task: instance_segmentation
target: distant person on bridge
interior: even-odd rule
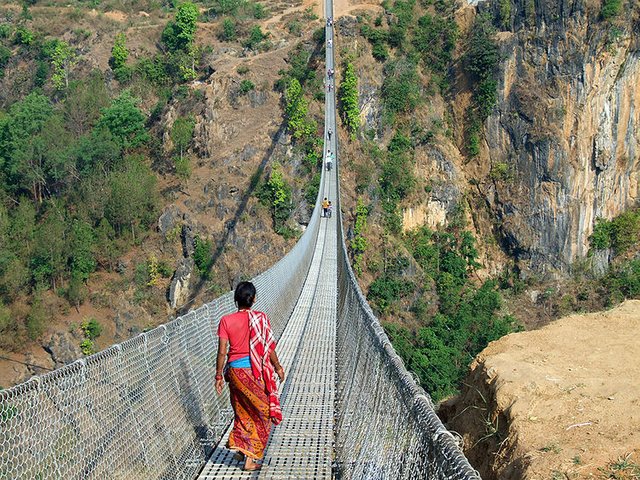
[[[322,202],[323,215],[322,213],[323,218],[328,216],[328,211],[330,204],[326,196]]]
[[[283,382],[284,372],[275,351],[276,344],[271,329],[270,321],[265,313],[251,309],[256,297],[256,287],[250,282],[241,282],[236,288],[234,296],[238,311],[222,317],[218,329],[219,342],[216,369],[216,388],[218,395],[222,393],[225,378],[229,385],[231,405],[234,411],[234,423],[227,445],[229,449],[238,451],[241,457],[245,459],[244,470],[251,471],[259,470],[263,466],[255,461],[263,457],[271,428],[271,423],[278,425],[283,419],[275,379],[274,371]],[[228,352],[228,362],[222,374]]]

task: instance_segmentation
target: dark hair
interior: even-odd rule
[[[255,286],[250,282],[245,281],[238,284],[235,290],[234,299],[237,304],[238,308],[250,308],[255,301],[256,291]]]

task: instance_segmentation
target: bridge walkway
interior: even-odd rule
[[[231,426],[227,431],[202,470],[199,479],[231,479],[248,478],[281,479],[330,479],[332,475],[334,432],[334,420],[337,296],[337,214],[329,218],[322,218],[311,266],[296,306],[278,343],[277,350],[287,376],[281,388],[281,399],[284,421],[273,429],[265,454],[262,470],[258,472],[244,472],[241,468],[242,462],[233,459],[233,453],[225,448]],[[336,154],[335,134],[330,139],[326,134],[329,128],[335,133],[335,87],[327,91],[325,125],[325,161],[327,148]],[[322,198],[337,199],[336,168],[325,172],[321,192]],[[332,51],[327,51],[327,69],[334,69]],[[327,40],[333,40],[333,28],[326,27]],[[338,162],[334,156],[334,166]],[[327,79],[334,85],[333,79]]]

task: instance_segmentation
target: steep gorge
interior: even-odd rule
[[[589,248],[588,240],[597,217],[610,219],[637,203],[640,166],[640,42],[638,38],[638,5],[631,2],[624,5],[623,19],[608,23],[598,18],[599,4],[584,1],[536,2],[532,10],[531,2],[519,1],[513,4],[511,17],[504,19],[509,31],[499,34],[502,56],[497,108],[486,122],[485,158],[493,165],[502,163],[513,169],[513,179],[486,185],[482,191],[500,223],[499,228],[506,249],[520,264],[523,270],[566,276],[573,263],[584,258]],[[496,9],[494,4],[481,4],[480,9]]]

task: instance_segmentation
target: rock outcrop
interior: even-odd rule
[[[637,406],[640,395],[640,365],[637,360],[640,331],[640,301],[628,301],[617,308],[604,312],[566,317],[539,330],[512,334],[492,343],[475,358],[461,395],[451,403],[442,406],[441,413],[450,428],[463,434],[466,454],[485,480],[500,479],[599,478],[609,463],[630,454],[636,454],[635,461],[640,460],[640,411]]]
[[[519,261],[523,270],[562,275],[568,272],[572,263],[587,253],[589,246],[588,238],[598,217],[611,218],[637,202],[639,193],[640,157],[640,45],[638,34],[638,12],[629,7],[615,23],[599,19],[599,5],[581,0],[542,1],[518,0],[511,7],[511,16],[505,23],[509,31],[499,33],[502,57],[498,107],[485,123],[487,144],[491,165],[505,164],[514,169],[512,180],[495,182],[483,192],[499,220],[504,247]],[[478,6],[481,11],[499,9],[497,2],[483,2]]]
[[[190,282],[194,267],[194,261],[190,256],[181,260],[172,278],[168,295],[171,308],[175,309],[187,302],[189,293]]]

